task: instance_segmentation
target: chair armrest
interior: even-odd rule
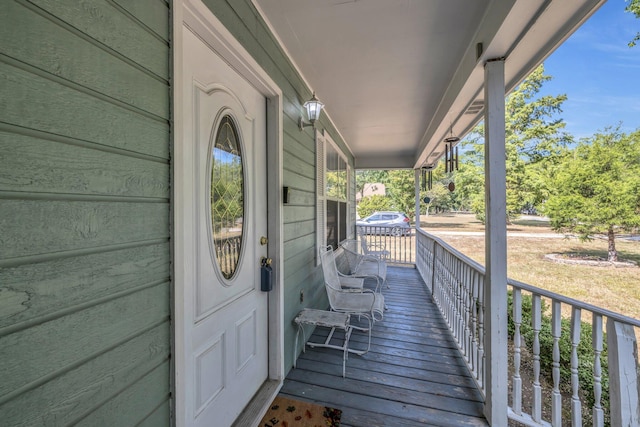
[[[383,261],[376,257],[372,255],[361,255],[362,259],[364,260],[371,261],[375,261],[379,263]]]
[[[372,279],[376,281],[376,285],[375,289],[376,293],[379,290],[380,286],[380,278],[378,275],[368,274],[360,274],[346,275],[342,273],[338,272],[338,274],[341,279],[343,278],[348,280],[349,279],[355,279],[362,280],[362,282],[367,279]],[[357,286],[358,288],[362,288],[362,286]],[[342,283],[340,283],[344,286],[346,284]]]
[[[353,288],[343,288],[337,292],[352,294],[376,293],[380,293],[373,290],[366,288],[359,289]]]
[[[364,284],[364,278],[344,275],[338,272],[339,276],[340,284],[342,288],[351,288],[362,289]]]

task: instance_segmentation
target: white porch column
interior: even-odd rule
[[[640,385],[637,374],[637,345],[634,328],[630,325],[607,319],[608,358],[609,366],[609,382],[611,417],[611,425],[618,426],[631,426],[640,424]]]
[[[414,169],[415,191],[415,216],[416,214],[415,226],[416,230],[421,228],[420,219],[420,206],[421,202],[420,197],[420,189],[421,169]]]
[[[507,373],[508,369],[507,348],[507,304],[506,189],[505,134],[505,103],[504,58],[487,61],[485,65],[484,89],[485,103],[484,121],[485,125],[485,247],[486,270],[485,287],[485,363],[486,369],[485,388],[486,392],[485,415],[492,426],[507,426],[508,388]]]

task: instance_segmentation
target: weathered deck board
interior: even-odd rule
[[[482,412],[482,399],[460,355],[443,319],[415,269],[390,266],[387,277],[392,288],[383,290],[388,308],[384,320],[374,326],[370,351],[362,356],[351,354],[346,366],[346,378],[342,378],[342,354],[338,351],[320,348],[307,348],[297,361],[297,368],[292,370],[285,381],[281,394],[338,408],[343,411],[341,426],[347,427],[394,426],[402,427],[431,425],[436,426],[488,426]],[[367,335],[354,330],[349,347],[361,349],[366,347]],[[323,340],[327,333],[326,329],[318,328],[311,339],[317,341]]]

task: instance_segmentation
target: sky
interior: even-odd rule
[[[576,140],[589,136],[608,127],[614,127],[621,123],[621,132],[629,133],[640,129],[640,43],[632,48],[628,48],[628,43],[640,29],[640,19],[636,19],[634,15],[624,11],[626,4],[625,0],[609,0],[544,62],[546,73],[554,78],[543,86],[541,94],[566,94],[568,98],[563,105],[562,117],[566,123],[566,131],[574,136]]]

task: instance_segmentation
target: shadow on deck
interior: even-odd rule
[[[346,378],[342,378],[342,353],[338,350],[308,347],[298,358],[297,368],[291,370],[285,381],[280,394],[296,399],[310,401],[343,410],[341,426],[390,426],[394,427],[417,426],[488,426],[482,412],[482,399],[469,372],[462,359],[443,319],[417,271],[413,268],[389,267],[388,278],[391,288],[383,290],[388,308],[383,321],[376,323],[373,330],[371,350],[363,356],[350,354],[346,368]],[[353,331],[349,348],[365,349],[367,337],[365,333]],[[323,341],[327,333],[325,328],[318,328],[310,340]]]

